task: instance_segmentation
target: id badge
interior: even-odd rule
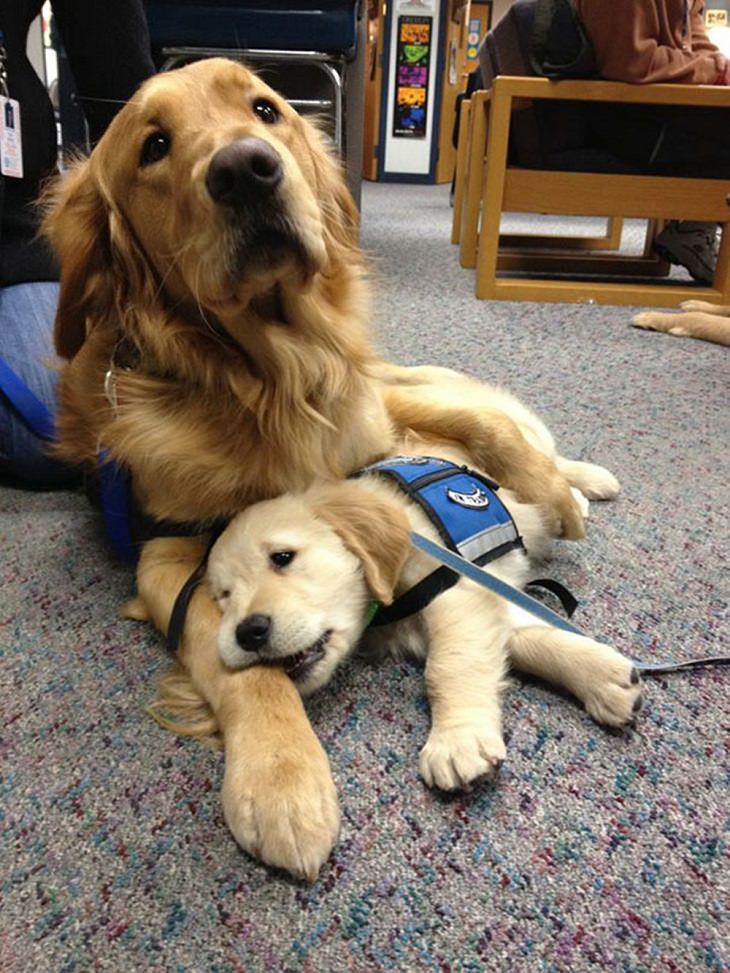
[[[23,166],[21,128],[20,107],[18,101],[4,96],[0,96],[0,170],[5,177],[23,178]]]

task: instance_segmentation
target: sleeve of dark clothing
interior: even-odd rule
[[[144,80],[155,72],[150,50],[149,33],[141,0],[52,0],[53,13],[65,47],[82,107],[88,121],[92,142],[97,141],[121,106]]]

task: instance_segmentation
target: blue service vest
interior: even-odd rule
[[[485,565],[513,549],[523,549],[524,545],[510,514],[495,492],[499,486],[485,476],[446,460],[427,456],[398,456],[381,461],[359,470],[354,477],[374,473],[388,478],[397,484],[410,498],[422,508],[437,529],[444,545],[475,564]]]

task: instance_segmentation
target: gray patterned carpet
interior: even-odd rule
[[[652,679],[646,687],[647,704],[634,733],[611,734],[594,725],[574,703],[534,684],[517,681],[505,701],[509,756],[498,783],[451,800],[427,792],[417,775],[417,753],[426,736],[427,710],[417,665],[370,666],[356,661],[308,708],[331,757],[344,811],[344,838],[316,884],[307,888],[255,864],[237,849],[224,827],[217,794],[221,780],[221,754],[164,733],[141,712],[167,659],[157,636],[143,624],[119,621],[115,611],[133,589],[129,571],[110,562],[83,496],[70,493],[30,493],[4,488],[0,490],[1,588],[0,626],[1,715],[0,968],[7,973],[96,970],[243,971],[632,971],[694,973],[729,970],[727,838],[729,709],[727,671],[717,669]],[[506,384],[539,409],[567,454],[603,463],[620,475],[624,491],[614,503],[594,506],[587,542],[559,546],[550,569],[580,596],[579,625],[645,660],[728,651],[728,352],[720,347],[629,329],[631,309],[479,303],[448,239],[450,216],[445,188],[365,186],[363,239],[377,262],[379,339],[384,351],[403,362],[439,362]]]

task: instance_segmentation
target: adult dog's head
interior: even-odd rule
[[[149,79],[117,116],[88,160],[79,161],[49,194],[44,231],[61,257],[62,287],[56,337],[59,353],[72,358],[99,316],[113,306],[121,316],[159,301],[185,318],[212,316],[225,322],[251,306],[274,316],[281,313],[281,289],[294,283],[300,292],[316,278],[323,287],[357,261],[355,210],[336,165],[315,128],[297,115],[278,94],[238,63],[213,58]]]

